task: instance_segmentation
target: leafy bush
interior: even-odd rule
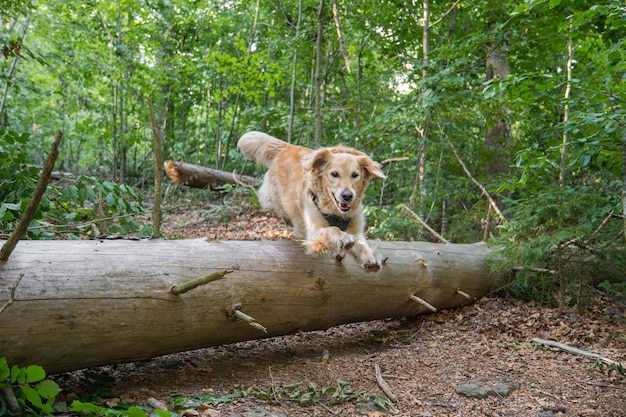
[[[0,228],[4,229],[6,225],[10,224],[20,217],[33,191],[36,184],[36,180],[39,170],[35,167],[28,164],[30,157],[28,153],[30,135],[24,134],[20,134],[13,131],[0,129]]]
[[[118,184],[112,181],[100,180],[93,177],[81,176],[76,183],[62,188],[53,188],[54,196],[51,200],[50,216],[56,227],[54,229],[59,232],[64,232],[73,238],[80,234],[109,233],[118,233],[124,235],[135,233],[142,236],[149,236],[152,231],[150,226],[142,226],[132,219],[135,215],[145,212],[142,203],[142,199],[132,188],[125,184]]]
[[[499,227],[501,235],[491,243],[501,248],[493,255],[502,261],[497,263],[499,268],[506,270],[519,269],[518,273],[508,286],[514,296],[526,299],[540,299],[546,301],[556,301],[550,296],[558,286],[560,291],[577,290],[576,297],[580,298],[582,288],[588,284],[596,285],[605,280],[623,280],[626,275],[626,254],[619,238],[621,231],[622,221],[612,214],[617,204],[608,193],[599,193],[591,186],[547,188],[532,197],[508,202],[510,208],[506,211],[511,220]]]
[[[51,415],[53,411],[53,406],[57,395],[61,390],[57,384],[53,381],[46,379],[46,373],[42,367],[35,365],[22,368],[15,365],[10,368],[5,358],[0,358],[0,391],[5,395],[0,395],[0,415],[7,415],[12,416],[23,415],[30,416]]]
[[[77,238],[83,234],[94,235],[109,233],[150,235],[152,231],[150,226],[140,226],[132,217],[145,211],[140,196],[129,186],[82,175],[74,183],[66,185],[49,186],[42,199],[36,215],[29,228],[28,237],[32,239],[50,239],[61,233],[70,238]],[[29,151],[32,146],[30,135],[0,129],[0,234],[8,234],[20,218],[33,192],[40,170],[27,162],[31,159]]]

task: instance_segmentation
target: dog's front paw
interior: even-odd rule
[[[340,250],[349,251],[354,246],[356,242],[355,238],[351,235],[346,233],[342,233],[337,239],[337,246]]]
[[[366,272],[378,272],[381,268],[384,263],[381,261],[377,259],[372,259],[374,260],[369,260],[367,261],[362,265]]]
[[[380,270],[387,262],[387,258],[381,259],[376,252],[372,250],[366,245],[356,246],[362,249],[359,255],[358,259],[361,265],[365,270],[367,272],[376,272]]]

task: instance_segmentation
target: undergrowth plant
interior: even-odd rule
[[[26,367],[20,367],[15,365],[10,368],[5,358],[0,358],[0,415],[5,416],[29,416],[52,415],[56,396],[61,390],[55,382],[46,378],[45,370],[41,366],[33,365]]]
[[[288,402],[296,403],[301,406],[311,406],[318,405],[324,407],[352,402],[358,405],[365,404],[383,411],[391,411],[396,409],[390,399],[383,395],[369,392],[354,390],[347,381],[339,380],[335,384],[324,387],[320,387],[311,382],[307,384],[300,382],[282,385],[273,385],[269,387],[250,387],[242,385],[235,386],[236,391],[226,394],[200,394],[189,397],[185,396],[172,397],[170,404],[176,408],[197,408],[203,403],[215,404],[233,401],[240,398],[253,397],[271,404],[280,404]]]
[[[77,239],[86,235],[92,237],[102,234],[134,234],[147,237],[152,234],[151,226],[142,226],[133,218],[145,211],[142,198],[128,185],[83,175],[73,180],[65,180],[48,186],[27,233],[29,239],[52,239],[61,235],[67,239]],[[39,176],[40,169],[32,165],[33,139],[29,134],[0,129],[0,238],[6,238],[17,224],[31,197]]]
[[[583,302],[585,289],[606,281],[623,280],[626,275],[626,255],[620,238],[622,221],[612,213],[617,212],[616,202],[608,197],[602,198],[590,186],[552,187],[530,198],[510,201],[507,213],[510,219],[499,227],[499,236],[490,243],[497,249],[492,257],[498,261],[494,263],[499,269],[516,272],[505,285],[510,295],[527,300],[547,301],[556,304]]]

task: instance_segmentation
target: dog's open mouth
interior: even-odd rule
[[[344,202],[340,202],[335,196],[336,195],[332,194],[334,200],[340,211],[344,212],[344,213],[349,211],[351,208],[351,203]]]

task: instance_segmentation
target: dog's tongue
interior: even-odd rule
[[[351,205],[348,203],[340,203],[340,207],[341,211],[346,212],[350,210]]]

